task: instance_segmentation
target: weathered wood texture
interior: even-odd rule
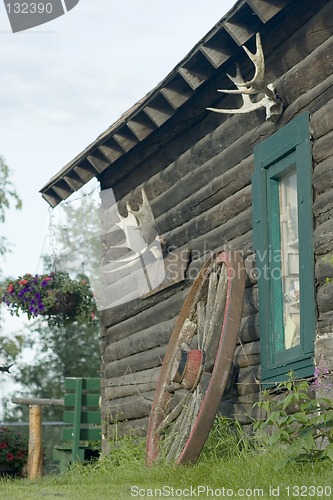
[[[14,397],[11,399],[12,403],[22,405],[28,405],[49,406],[59,406],[63,407],[64,405],[64,401],[63,399],[59,399],[37,398],[18,398]]]
[[[239,164],[227,171],[216,177],[210,182],[197,191],[192,192],[189,197],[182,200],[176,206],[172,207],[159,216],[156,220],[157,226],[160,232],[164,233],[182,225],[197,216],[203,214],[220,203],[228,199],[250,184],[253,170],[253,157],[252,155]],[[189,174],[189,184],[191,185],[193,175]],[[223,155],[221,161],[223,165]],[[182,192],[183,190],[183,182],[182,184]],[[158,206],[158,198],[156,203]]]
[[[316,197],[313,207],[314,217],[315,215],[316,223],[319,225],[324,223],[331,219],[333,214],[333,188],[332,190],[327,191]]]
[[[161,365],[165,354],[166,346],[162,346],[147,351],[125,358],[106,364],[105,369],[105,377],[111,377],[118,376],[131,372],[133,373],[152,368]]]
[[[144,418],[130,420],[121,422],[117,422],[116,424],[111,424],[108,428],[108,434],[111,441],[116,439],[125,435],[132,435],[132,434],[144,436],[147,431],[148,421],[148,417],[142,417]]]
[[[28,478],[31,480],[41,479],[43,472],[43,457],[42,434],[42,413],[41,406],[35,404],[30,406],[29,411],[29,434],[28,457]]]
[[[317,165],[314,171],[313,178],[313,186],[316,193],[317,194],[325,193],[324,192],[333,188],[333,156],[327,158],[321,162]]]
[[[123,397],[119,399],[115,399],[109,402],[108,406],[109,420],[110,423],[114,423],[119,421],[130,420],[138,419],[149,415],[151,406],[153,400],[154,394],[154,390],[149,392]]]
[[[237,345],[235,352],[234,359],[234,363],[236,367],[242,368],[255,365],[260,364],[260,344],[259,340],[257,341],[245,344],[241,344]]]
[[[299,96],[307,92],[323,81],[331,75],[330,67],[332,66],[333,58],[332,46],[333,42],[333,38],[331,35],[323,44],[318,47],[297,64],[292,67],[277,83],[277,90],[283,101],[288,105],[296,101]],[[308,71],[310,67],[312,71]]]
[[[146,327],[153,326],[156,322],[156,318],[163,320],[173,319],[179,312],[182,302],[185,298],[188,292],[187,284],[183,283],[179,288],[175,288],[158,293],[146,299],[138,299],[133,301],[102,312],[101,317],[101,321],[104,326],[104,338],[107,342],[119,340],[128,336],[128,335]]]
[[[257,281],[252,234],[252,199],[251,178],[253,170],[253,148],[304,110],[309,111],[312,138],[314,203],[313,205],[318,317],[317,334],[333,333],[333,327],[333,268],[329,261],[333,245],[333,3],[321,0],[316,4],[307,0],[301,6],[295,1],[288,9],[289,15],[287,23],[276,24],[262,34],[266,63],[267,82],[273,82],[286,107],[280,119],[275,123],[266,122],[262,110],[246,115],[220,116],[220,121],[214,116],[203,113],[195,131],[189,132],[185,142],[188,149],[182,150],[178,143],[184,136],[177,139],[165,128],[166,136],[159,146],[147,141],[140,166],[129,174],[130,179],[120,180],[118,192],[125,194],[120,202],[120,210],[125,216],[127,200],[135,208],[141,201],[141,189],[144,188],[151,203],[159,233],[165,239],[167,249],[191,249],[191,258],[186,273],[186,282],[152,295],[145,299],[139,299],[104,312],[102,316],[103,397],[102,418],[111,423],[109,428],[110,436],[117,431],[115,420],[119,422],[119,429],[146,427],[152,396],[169,337],[178,314],[191,284],[205,260],[217,249],[232,248],[241,252],[245,260],[246,276],[246,288],[240,332],[235,354],[229,388],[220,408],[223,414],[236,416],[245,426],[261,415],[252,406],[259,396],[260,384],[260,354]],[[207,83],[207,92],[225,87],[225,73]],[[244,53],[239,51],[240,62],[245,64],[245,75],[253,70]],[[233,97],[219,96],[213,105],[233,103]],[[202,105],[200,92],[193,105]]]
[[[324,255],[330,252],[332,252],[333,248],[333,220],[331,219],[316,227],[314,233],[314,246],[316,255]]]
[[[156,347],[164,345],[168,343],[176,318],[162,322],[135,333],[117,341],[108,344],[104,353],[104,362],[109,363]],[[159,316],[156,320],[160,320]]]

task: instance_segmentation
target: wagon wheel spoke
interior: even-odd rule
[[[189,393],[187,393],[175,407],[164,419],[161,423],[156,430],[156,434],[162,434],[162,433],[171,423],[175,421],[185,407],[189,398]]]
[[[184,304],[171,337],[158,381],[149,422],[147,441],[147,462],[149,466],[158,459],[178,463],[193,462],[199,454],[211,427],[226,383],[237,338],[242,309],[245,277],[242,259],[237,253],[229,251],[210,258],[203,267],[194,283]]]

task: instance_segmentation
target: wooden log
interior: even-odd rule
[[[314,247],[316,255],[323,255],[333,251],[333,221],[332,219],[316,227],[314,234]]]
[[[239,396],[244,396],[244,395],[260,391],[260,364],[255,366],[251,366],[239,369],[237,383],[236,381],[237,392]]]
[[[274,37],[270,37],[264,45],[265,49],[265,57],[266,75],[267,81],[272,81],[271,73],[273,70],[279,74],[283,74],[293,67],[326,40],[332,33],[332,29],[333,23],[331,6],[327,4],[326,0],[321,0],[315,4],[309,0],[305,0],[300,10],[300,4],[296,4],[290,3],[288,7],[288,22],[284,22],[284,30],[275,30]],[[270,44],[268,48],[266,44]]]
[[[289,122],[293,118],[297,115],[304,111],[309,111],[311,114],[316,112],[322,108],[322,106],[332,99],[333,93],[333,89],[332,84],[333,80],[333,76],[329,76],[329,77],[320,82],[314,87],[310,89],[304,94],[300,95],[296,100],[289,105],[282,115],[280,125],[282,126]]]
[[[160,347],[148,350],[148,351],[133,355],[123,359],[111,362],[106,365],[104,369],[105,375],[107,378],[112,377],[116,377],[131,372],[133,373],[160,366],[162,364],[166,349],[167,345]]]
[[[333,279],[333,256],[331,255],[326,255],[322,258],[317,260],[315,267],[315,275],[316,281],[320,283],[321,284],[325,283],[329,280]]]
[[[154,395],[154,390],[146,393],[139,395],[130,396],[110,401],[108,405],[108,410],[110,418],[110,423],[114,423],[119,422],[126,420],[139,419],[146,416],[149,416]]]
[[[247,256],[244,260],[244,265],[246,273],[246,279],[245,286],[247,287],[252,286],[252,285],[257,283],[257,271],[255,254],[251,252],[251,254]]]
[[[320,314],[328,312],[333,310],[333,281],[330,282],[322,284],[324,285],[319,286],[317,293],[317,303],[318,309]]]
[[[253,154],[251,156],[242,161],[236,166],[221,175],[212,179],[212,181],[205,185],[198,191],[192,191],[186,199],[183,199],[183,189],[182,192],[182,198],[179,203],[164,212],[156,219],[156,225],[160,234],[170,231],[184,223],[205,212],[234,195],[250,184],[253,170]]]
[[[178,287],[176,287],[171,290],[164,291],[146,299],[142,300],[138,299],[130,304],[123,304],[123,308],[115,308],[111,310],[102,311],[101,318],[102,324],[107,325],[106,336],[107,342],[114,342],[131,334],[154,325],[157,317],[162,321],[174,318],[179,312],[182,304],[188,292],[188,283],[183,283]]]
[[[143,417],[143,418],[118,422],[116,424],[112,424],[108,426],[108,432],[109,438],[111,442],[109,450],[110,454],[112,451],[112,441],[116,442],[119,437],[128,436],[134,437],[137,436],[145,436],[147,432],[148,424],[148,417]]]
[[[258,287],[255,285],[253,286],[245,289],[244,302],[242,317],[246,317],[251,315],[257,313],[259,309],[258,298]]]
[[[333,37],[331,36],[326,40],[297,64],[295,65],[280,78],[276,83],[276,89],[282,100],[287,106],[296,100],[300,95],[304,94],[331,75],[331,69],[333,61]],[[311,67],[312,71],[309,71],[309,67]]]
[[[208,258],[212,256],[212,254],[216,254],[225,250],[233,249],[234,250],[241,253],[243,257],[253,254],[253,246],[252,229],[245,234],[232,239],[222,246],[220,241],[217,236],[214,246],[211,249],[209,244],[209,246],[202,245],[200,240],[200,245],[196,246],[196,241],[190,242],[193,246],[191,254],[192,256],[192,261],[189,266],[186,276],[188,280],[193,281],[198,275],[201,268]]]
[[[237,398],[233,398],[233,402],[236,403],[243,403],[252,404],[256,403],[259,399],[260,397],[260,393],[256,392],[254,393],[252,393],[241,396],[235,397]]]
[[[188,175],[181,178],[181,184],[182,188],[180,193],[178,184],[175,182],[157,198],[153,200],[152,205],[155,216],[158,217],[162,214],[166,213],[173,207],[184,199],[188,199],[196,192],[200,191],[203,187],[208,185],[215,178],[224,173],[228,170],[241,164],[245,159],[250,158],[253,154],[253,130],[243,134],[239,139],[234,138],[234,142],[219,155],[213,158],[208,162],[203,164]],[[266,122],[259,127],[268,134],[274,130],[274,126]]]
[[[103,355],[103,361],[107,363],[127,357],[143,351],[146,351],[153,348],[167,344],[169,340],[172,330],[175,324],[176,318],[162,322],[133,334],[127,337],[107,345]]]
[[[282,74],[301,60],[305,58],[307,54],[313,50],[332,33],[331,13],[329,4],[321,10],[319,9],[328,2],[324,0],[319,0],[315,3],[312,1],[306,0],[300,5],[289,5],[288,10],[290,14],[283,30],[278,30],[275,37],[265,36],[264,43],[268,81],[272,81],[270,69],[274,68],[278,74]],[[143,171],[151,171],[154,166],[153,162],[144,162],[145,157],[153,151],[155,160],[161,162],[157,152],[157,143],[163,155],[163,141],[164,137],[159,135],[157,130],[157,137],[153,136],[155,140],[153,146],[140,148],[140,159]],[[179,137],[185,145],[185,149],[188,149],[188,138],[190,134],[192,143],[196,142],[200,137],[195,138],[193,134],[197,129],[201,136],[207,136],[207,129],[204,125],[212,122],[216,126],[218,120],[214,114],[209,120],[203,120],[199,127],[195,126],[188,130],[186,135]],[[195,151],[194,158],[188,156],[187,165],[195,164],[196,156],[201,157],[210,154],[209,145],[203,144],[200,150]],[[232,121],[226,132],[233,133],[241,128],[239,122],[241,117],[236,115],[237,119]],[[180,135],[178,129],[176,135],[170,126],[168,137],[175,143],[175,138]],[[124,171],[123,190],[129,185],[128,173]],[[256,117],[257,113],[250,113],[245,115],[246,119]],[[224,143],[213,145],[221,150],[225,148]],[[117,170],[123,171],[125,165],[121,162]],[[225,87],[214,83],[214,90]],[[257,127],[260,122],[249,126],[251,128]],[[133,160],[138,162],[137,158],[132,158],[131,165],[133,169]],[[158,189],[163,192],[165,184]],[[169,180],[172,185],[174,177]],[[188,124],[183,114],[184,122]],[[166,167],[161,165],[161,170]],[[172,128],[175,129],[174,122]],[[187,107],[186,103],[183,108]]]
[[[132,385],[136,386],[136,384],[143,384],[151,382],[156,382],[160,371],[160,367],[154,368],[146,370],[142,372],[134,373],[129,373],[122,376],[116,377],[109,377],[106,379],[106,383],[105,387],[118,387],[124,385]]]
[[[170,248],[166,250],[171,252],[163,259],[165,276],[161,284],[156,288],[146,294],[140,298],[144,299],[151,295],[155,294],[162,290],[178,284],[180,282],[185,280],[185,276],[191,257],[191,253],[189,248],[184,248],[178,251],[173,249],[172,252]]]
[[[11,400],[13,404],[28,405],[50,406],[64,406],[64,400],[62,399],[56,399],[50,398],[52,399],[42,398],[19,398],[13,397]]]
[[[260,363],[260,340],[244,344],[238,345],[236,347],[234,355],[234,363],[236,367],[242,368],[250,366],[259,365]]]
[[[259,313],[255,313],[248,316],[243,317],[241,321],[240,329],[239,334],[239,339],[238,343],[241,342],[244,344],[246,343],[255,341],[259,339]]]
[[[312,152],[314,161],[318,163],[323,161],[332,156],[333,156],[333,131],[332,131],[323,136],[316,141],[315,142],[313,146]]]
[[[105,399],[108,400],[116,399],[137,394],[138,395],[150,391],[155,390],[156,386],[156,381],[150,380],[149,382],[143,383],[137,383],[129,385],[123,385],[108,387],[105,388],[104,393]]]
[[[293,34],[286,38],[285,43],[281,43],[272,54],[273,61],[271,62],[270,56],[266,57],[266,76],[268,80],[273,81],[275,76],[287,73],[291,68],[295,68],[298,63],[304,60],[316,49],[332,35],[331,21],[332,15],[331,7],[327,5],[319,11],[320,7],[316,5],[316,12],[310,17],[309,21],[298,29],[295,29]],[[316,111],[323,105],[327,103],[331,98],[325,91],[329,89],[329,77],[323,82],[319,81],[317,85],[309,87],[307,92],[299,95],[294,99],[283,113],[280,124],[283,125],[291,120],[291,118],[306,108],[312,113]],[[288,30],[291,27],[292,21],[288,22]],[[308,5],[310,9],[305,9],[310,13],[312,5]],[[299,16],[294,16],[295,20]],[[277,88],[280,85],[276,83]]]
[[[313,205],[313,210],[316,220],[316,224],[322,224],[333,218],[333,189],[329,189],[331,190],[326,191],[320,195],[317,196]]]
[[[253,151],[249,149],[249,155],[244,156],[237,154],[238,160],[233,157],[228,157],[229,162],[220,159],[219,155],[223,155],[225,150],[231,146],[246,133],[250,136],[254,128],[260,126],[262,119],[256,114],[252,113],[243,116],[237,115],[230,116],[221,123],[220,118],[210,113],[206,120],[210,130],[201,122],[200,137],[192,142],[193,146],[188,149],[160,172],[154,175],[150,175],[149,179],[141,184],[136,184],[137,188],[122,199],[120,203],[121,211],[126,213],[125,205],[128,200],[135,205],[141,202],[141,190],[144,188],[153,208],[153,212],[156,218],[167,211],[160,206],[161,196],[175,185],[175,180],[183,179],[187,176],[192,177],[196,170],[200,168],[201,174],[197,174],[195,183],[199,181],[197,188],[193,183],[189,191],[190,195],[197,189],[201,189],[204,184],[200,178],[205,170],[210,169],[209,179],[213,180],[214,176],[222,174],[221,166],[225,165],[224,172],[243,161],[246,156],[252,155]],[[177,192],[176,198],[172,197],[170,192],[169,202],[166,206],[170,209],[175,204],[172,200],[180,198]],[[212,121],[215,117],[218,125],[212,127]],[[216,86],[212,90],[212,94],[216,96]],[[148,164],[143,163],[141,168],[147,168]],[[170,141],[167,146],[170,152]],[[183,197],[187,198],[184,191]],[[212,159],[214,163],[209,163]]]
[[[333,156],[331,156],[319,163],[315,168],[313,175],[313,186],[316,192],[316,193],[320,194],[333,188]]]
[[[39,479],[42,477],[43,469],[43,460],[42,437],[42,422],[41,405],[31,405],[29,411],[29,435],[28,458],[28,479],[33,480]]]
[[[325,312],[320,314],[317,323],[317,330],[316,328],[317,335],[319,334],[323,334],[327,333],[331,335],[332,335],[333,331],[333,311],[331,310],[327,312]]]
[[[312,18],[326,1],[320,0],[315,4],[307,2],[302,2],[302,8],[297,4],[297,15],[291,15],[285,25],[285,29],[278,32],[276,37],[271,37],[267,39],[275,48],[280,46],[281,50],[278,56],[276,50],[271,50],[271,57],[274,63],[267,64],[268,68],[286,64],[288,68],[294,66],[295,62],[303,59],[308,51],[310,51],[329,35],[329,29],[323,21],[315,23]],[[162,134],[165,128],[163,128],[161,135],[158,130],[154,134],[154,143],[140,144],[140,156],[129,153],[131,161],[124,162],[121,158],[117,170],[113,169],[103,174],[103,184],[107,187],[113,187],[117,178],[123,177],[122,186],[118,188],[120,192],[128,192],[134,181],[128,174],[131,169],[135,168],[137,173],[144,178],[144,172],[153,172],[157,169],[165,170],[166,160],[171,155],[164,150],[165,138]],[[179,155],[178,150],[182,151],[179,144],[183,143],[183,151],[189,149],[189,145],[197,142],[200,137],[206,136],[209,125],[213,124],[215,129],[218,118],[214,115],[197,126],[193,126],[188,130],[192,123],[188,121],[190,112],[193,107],[192,101],[191,106],[183,105],[183,121],[187,128],[186,133],[182,135],[179,129],[180,125],[176,126],[173,120],[170,124],[168,137],[169,141],[166,145],[170,152],[170,140],[174,143],[175,156]],[[226,134],[234,135],[235,131],[242,130],[238,125],[242,117],[249,121],[248,131],[261,123],[252,123],[258,113],[250,113],[244,117],[234,116],[239,120],[233,120],[230,127],[227,127]],[[206,144],[202,144],[201,149],[194,151],[193,159],[190,155],[187,159],[187,166],[195,162],[196,156],[201,158],[204,154],[209,155],[210,151],[208,147],[211,140]],[[225,148],[225,144],[215,140],[214,146],[221,151]],[[302,25],[310,18],[309,25],[304,29]],[[285,68],[278,68],[280,74],[284,72]],[[326,17],[322,13],[321,18],[330,18],[328,13]],[[108,185],[107,180],[110,176],[112,183]],[[160,187],[160,193],[165,189],[165,185]],[[216,82],[213,89],[216,94]],[[170,179],[171,185],[175,177]],[[137,166],[142,165],[141,171]],[[190,111],[185,114],[186,110]]]
[[[225,249],[232,249],[236,251],[240,251],[242,254],[244,258],[254,252],[253,243],[253,237],[252,230],[249,231],[239,236],[228,241],[224,246]]]
[[[220,228],[229,223],[234,218],[250,208],[252,204],[252,186],[248,186],[237,193],[220,204],[192,219],[186,223],[181,222],[180,226],[171,231],[166,234],[163,234],[163,238],[170,242],[178,248],[195,237],[199,237],[208,233],[216,228]]]
[[[206,254],[210,251],[216,251],[216,249],[231,248],[240,249],[240,242],[241,240],[248,242],[248,237],[251,235],[246,235],[252,228],[252,209],[248,208],[223,225],[212,230],[201,236],[196,237],[195,232],[191,235],[189,235],[189,241],[187,243],[190,247],[192,252],[202,255]],[[236,246],[233,241],[237,239],[238,238]],[[244,236],[244,239],[239,238],[240,236]],[[192,279],[191,275],[188,279]]]
[[[319,138],[325,135],[333,130],[333,101],[331,98],[329,101],[311,116],[311,128],[313,139],[317,140]],[[333,75],[328,77],[333,84]]]
[[[253,407],[253,403],[244,403],[228,401],[222,401],[219,407],[219,413],[224,416],[230,418],[237,420],[241,425],[248,424],[253,424],[253,421],[257,421],[262,418],[262,414],[261,409],[257,406]]]

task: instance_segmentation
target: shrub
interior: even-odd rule
[[[284,463],[292,461],[309,461],[325,459],[333,460],[333,403],[331,399],[326,397],[316,397],[313,385],[304,380],[300,381],[294,380],[291,375],[290,380],[279,384],[277,389],[282,392],[283,397],[272,398],[268,391],[263,391],[262,400],[255,404],[267,413],[267,418],[263,421],[254,423],[254,431],[263,431],[265,437],[264,441],[266,445],[273,446],[281,444],[284,456]]]
[[[2,469],[6,469],[6,466],[9,466],[9,469],[14,469],[17,473],[21,473],[23,466],[27,463],[28,455],[28,437],[12,429],[5,427],[0,427],[0,466],[2,466]]]

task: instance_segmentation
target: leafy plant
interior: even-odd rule
[[[58,325],[64,322],[76,322],[80,324],[91,324],[95,318],[96,307],[94,298],[88,282],[85,278],[72,280],[67,273],[61,272],[52,272],[48,274],[38,275],[26,274],[17,278],[16,280],[9,280],[4,286],[4,291],[2,299],[9,308],[11,314],[19,316],[20,312],[25,312],[29,318],[36,317],[40,314],[49,314],[49,323]],[[69,298],[73,307],[69,310],[66,309],[66,302]]]
[[[130,434],[115,438],[110,442],[110,446],[108,454],[102,456],[102,460],[97,461],[93,464],[96,469],[100,470],[104,468],[110,469],[111,468],[126,468],[130,465],[139,464],[143,465],[144,461],[146,440],[144,437],[132,435]]]
[[[200,458],[204,460],[215,460],[215,461],[228,458],[240,457],[243,452],[248,451],[252,448],[250,436],[246,434],[241,425],[238,421],[218,414],[215,418],[207,440],[200,454]]]
[[[20,433],[14,430],[7,427],[0,427],[0,465],[9,466],[16,470],[19,474],[27,461],[28,453],[28,438]]]
[[[328,458],[333,461],[333,403],[331,399],[326,397],[315,397],[315,392],[312,385],[307,381],[298,381],[294,380],[291,373],[289,381],[278,384],[277,390],[281,393],[276,397],[272,397],[268,390],[262,392],[262,400],[256,403],[267,415],[265,421],[254,423],[254,431],[262,431],[265,438],[265,444],[271,446],[282,445],[285,463],[292,461],[310,461]]]

